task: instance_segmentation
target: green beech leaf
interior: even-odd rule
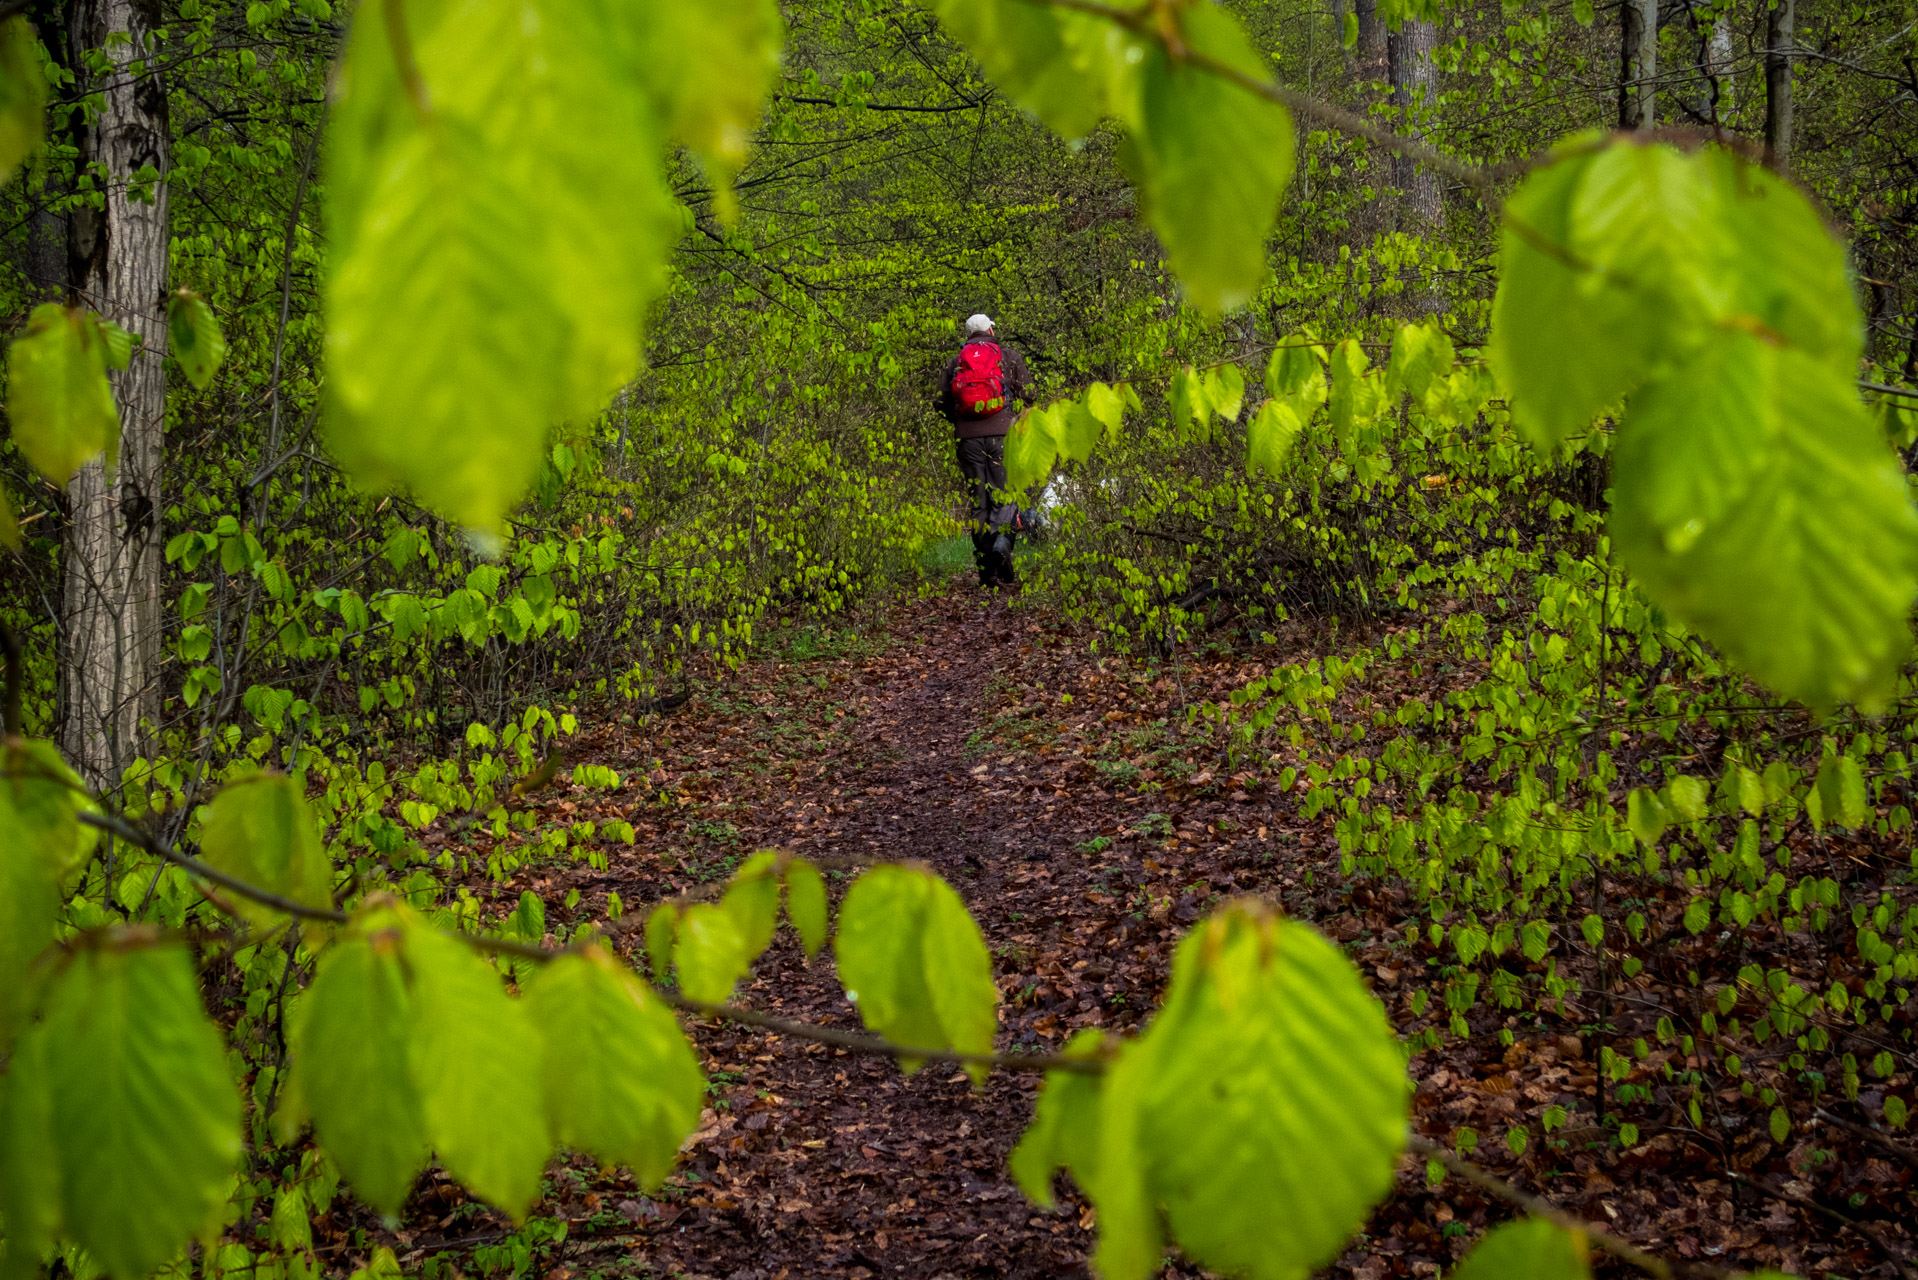
[[[412,1068],[410,1042],[417,1011],[401,970],[399,929],[387,926],[335,943],[322,956],[315,978],[302,998],[291,1048],[298,1096],[310,1115],[318,1138],[357,1194],[377,1211],[397,1213],[427,1155],[427,1135],[420,1094]]]
[[[633,43],[618,51],[617,69],[632,78],[634,86],[655,95],[657,113],[671,136],[701,155],[724,217],[731,218],[730,176],[744,164],[763,98],[778,74],[783,22],[776,0],[708,0],[702,4],[611,5],[603,29]]]
[[[943,880],[928,875],[922,927],[921,951],[927,988],[947,1046],[963,1052],[990,1053],[997,1028],[996,1007],[997,991],[992,979],[990,954],[980,931],[957,893]],[[989,1068],[976,1062],[965,1068],[977,1084],[983,1081]]]
[[[1206,372],[1204,383],[1206,400],[1212,411],[1227,423],[1235,422],[1243,406],[1245,383],[1243,373],[1237,365],[1229,363]]]
[[[1435,323],[1402,325],[1395,334],[1386,374],[1386,395],[1395,399],[1403,391],[1417,399],[1424,399],[1434,383],[1450,376],[1455,363],[1455,352],[1451,340]]]
[[[1088,388],[1085,399],[1086,410],[1104,427],[1108,437],[1116,436],[1121,432],[1126,404],[1124,394],[1102,382],[1095,382]]]
[[[1275,478],[1282,474],[1302,428],[1298,413],[1289,402],[1278,399],[1269,399],[1264,402],[1248,427],[1247,438],[1247,468]]]
[[[551,1147],[541,1086],[542,1045],[522,1003],[507,997],[497,971],[468,946],[409,919],[405,939],[405,961],[412,997],[411,1067],[420,1097],[427,1138],[450,1173],[479,1196],[519,1219],[539,1194],[541,1174]]]
[[[1262,1280],[1302,1280],[1334,1258],[1390,1188],[1404,1137],[1409,1092],[1396,1036],[1378,1003],[1340,949],[1306,926],[1278,918],[1257,903],[1237,903],[1204,921],[1178,948],[1164,1004],[1138,1043],[1138,1139],[1153,1196],[1163,1205],[1171,1235],[1192,1258],[1206,1268]]]
[[[1679,821],[1699,821],[1709,814],[1709,788],[1702,780],[1685,774],[1673,778],[1665,790],[1667,808]]]
[[[300,786],[282,774],[264,774],[230,783],[215,797],[204,818],[201,841],[204,860],[216,868],[284,898],[323,910],[332,907],[332,868]],[[234,906],[255,922],[266,925],[281,918],[277,912],[235,894]]]
[[[751,856],[737,869],[721,901],[721,906],[731,914],[738,929],[749,961],[763,953],[770,944],[777,926],[781,881],[777,851],[763,850]]]
[[[448,0],[417,0],[404,8],[418,79],[417,95],[404,83],[380,8],[362,10],[341,63],[329,128],[327,340],[330,444],[364,484],[409,488],[425,503],[475,529],[490,532],[520,499],[542,463],[551,426],[591,414],[637,371],[643,313],[664,285],[666,256],[686,223],[662,184],[664,128],[647,96],[660,57],[693,57],[692,50],[658,48],[656,18],[673,7],[559,0],[455,6]],[[713,6],[689,6],[674,22],[697,22]],[[688,92],[728,96],[732,85],[708,83]]]
[[[4,484],[0,482],[0,549],[17,550],[22,546],[22,537],[18,520],[14,511],[11,495]]]
[[[52,1130],[51,1087],[46,1064],[46,1040],[43,1023],[27,1031],[12,1048],[6,1073],[0,1076],[0,1221],[4,1222],[6,1237],[0,1260],[0,1280],[37,1280],[41,1273],[41,1262],[60,1226],[60,1166]]]
[[[645,927],[645,944],[649,965],[655,982],[665,984],[671,972],[674,941],[677,933],[681,909],[673,901],[659,904],[648,916]]]
[[[1076,462],[1083,462],[1089,459],[1104,430],[1104,425],[1085,403],[1078,401],[1068,401],[1057,407],[1058,423],[1059,455],[1064,459]]]
[[[119,415],[107,377],[107,345],[99,323],[91,313],[47,303],[33,309],[25,333],[13,342],[8,354],[8,409],[15,441],[30,463],[46,478],[63,486],[83,464],[106,451],[110,459],[118,444]]]
[[[100,837],[98,829],[78,821],[81,813],[97,813],[101,810],[75,771],[62,759],[53,743],[36,739],[13,739],[0,742],[0,828],[39,852],[57,878],[64,878],[88,860]]]
[[[1813,788],[1820,812],[1814,817],[1823,822],[1833,823],[1849,830],[1856,829],[1865,823],[1871,814],[1865,782],[1858,761],[1848,756],[1828,754],[1822,759]]]
[[[1174,374],[1169,393],[1170,405],[1174,423],[1182,427],[1189,423],[1197,426],[1202,433],[1207,426],[1212,410],[1210,400],[1206,393],[1202,375],[1188,365]]]
[[[1269,358],[1265,374],[1265,385],[1269,396],[1277,398],[1293,395],[1314,382],[1324,384],[1325,349],[1308,334],[1300,333],[1283,338],[1274,348]]]
[[[1085,1186],[1096,1183],[1102,1123],[1102,1081],[1097,1075],[1053,1070],[1046,1075],[1031,1122],[1008,1159],[1009,1169],[1025,1194],[1043,1209],[1053,1209],[1052,1179],[1055,1169],[1070,1168]],[[1093,1027],[1079,1030],[1063,1050],[1063,1056],[1099,1057],[1107,1041],[1105,1033]]]
[[[201,1008],[197,976],[183,948],[93,948],[78,955],[50,993],[43,1048],[49,1095],[49,1133],[59,1154],[60,1210],[65,1229],[114,1280],[141,1280],[181,1250],[224,1200],[240,1150],[240,1100],[228,1070],[222,1039]]]
[[[751,962],[746,941],[733,914],[718,904],[702,903],[687,907],[679,918],[674,956],[680,990],[688,999],[719,1005],[729,999],[737,981],[747,973]]]
[[[1333,428],[1343,442],[1349,442],[1356,427],[1373,420],[1384,406],[1383,381],[1370,371],[1370,360],[1357,339],[1348,339],[1333,348],[1328,362],[1330,373],[1330,414]]]
[[[1618,401],[1638,380],[1659,335],[1639,330],[1639,300],[1610,289],[1582,253],[1575,211],[1594,158],[1595,137],[1572,138],[1555,150],[1558,158],[1533,171],[1505,203],[1498,287],[1494,299],[1489,355],[1501,383],[1511,391],[1513,419],[1541,449],[1554,447],[1565,437],[1588,428],[1596,416]]]
[[[1651,789],[1642,787],[1634,790],[1628,795],[1628,829],[1647,847],[1655,846],[1673,817],[1658,794]]]
[[[1727,308],[1738,320],[1747,317],[1805,353],[1828,362],[1841,376],[1855,376],[1863,345],[1863,326],[1843,245],[1831,233],[1810,201],[1790,182],[1730,150],[1714,147],[1699,152],[1691,162],[1720,198],[1718,216],[1728,239],[1718,269],[1733,287]]]
[[[0,182],[7,180],[19,164],[40,145],[44,135],[46,80],[36,48],[38,43],[32,27],[24,16],[16,15],[0,23]]]
[[[526,988],[525,1003],[544,1040],[542,1080],[553,1133],[564,1144],[628,1166],[647,1190],[658,1185],[671,1170],[680,1144],[698,1123],[706,1083],[696,1056],[670,1011],[638,980],[597,946],[549,961]]]
[[[826,939],[828,931],[828,900],[824,881],[818,869],[804,859],[794,858],[789,862],[786,873],[787,900],[786,907],[790,921],[798,933],[808,959],[816,955]]]
[[[1692,373],[1682,370],[1647,385],[1636,398],[1617,441],[1611,530],[1621,556],[1650,597],[1771,688],[1821,709],[1849,700],[1869,710],[1882,705],[1909,648],[1907,616],[1918,582],[1918,529],[1899,464],[1879,436],[1852,383],[1825,359],[1797,349],[1766,347],[1758,358],[1726,368],[1727,378],[1756,370],[1763,380],[1758,398],[1736,400],[1762,417],[1738,426],[1685,415],[1707,403],[1696,391],[1677,385]],[[1701,439],[1750,442],[1751,458],[1719,467],[1714,482],[1702,478]],[[1734,466],[1741,473],[1735,497],[1728,497]],[[1730,412],[1724,396],[1712,408]]]
[[[1589,1280],[1590,1270],[1584,1233],[1572,1233],[1545,1219],[1532,1217],[1502,1225],[1487,1233],[1468,1253],[1454,1274],[1458,1280]]]
[[[996,1026],[996,992],[991,979],[990,958],[982,936],[956,893],[938,877],[918,868],[889,865],[872,868],[852,884],[841,906],[835,950],[841,980],[869,1030],[905,1046],[989,1053]],[[920,1065],[910,1061],[901,1064],[909,1071]]]
[[[1059,446],[1059,435],[1056,409],[1052,406],[1029,410],[1020,416],[1007,435],[1004,448],[1008,491],[1027,491],[1046,480],[1056,463]]]
[[[1013,0],[930,0],[942,24],[969,49],[998,88],[1064,138],[1077,140],[1088,133],[1108,113],[1129,121],[1137,117],[1137,64],[1143,48],[1138,38],[1123,29],[1093,17]]]
[[[62,784],[68,779],[50,769],[48,757],[64,771],[48,744],[10,740],[0,747],[0,838],[0,1052],[4,1050],[29,1009],[36,987],[33,962],[52,944],[59,903],[58,878],[72,860],[82,832],[92,835],[94,830],[76,822],[79,794]]]
[[[205,299],[183,287],[172,294],[168,302],[168,329],[170,352],[180,364],[189,381],[197,388],[205,390],[226,353],[226,342],[217,320]]]
[[[1156,41],[1140,62],[1140,121],[1120,149],[1121,164],[1137,187],[1144,215],[1161,241],[1190,303],[1206,312],[1221,312],[1245,304],[1266,274],[1265,240],[1276,220],[1279,199],[1294,167],[1294,130],[1288,111],[1209,71],[1172,59]],[[1221,6],[1206,4],[1178,9],[1185,45],[1258,80],[1268,80],[1271,74],[1234,17]]]

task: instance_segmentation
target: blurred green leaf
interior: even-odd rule
[[[1587,1249],[1582,1233],[1574,1234],[1542,1218],[1531,1217],[1508,1223],[1489,1231],[1463,1259],[1455,1273],[1456,1280],[1589,1280],[1590,1272]]]
[[[38,41],[26,16],[17,15],[0,22],[0,183],[11,177],[17,166],[41,144],[44,134],[47,81],[37,50]]]
[[[8,407],[15,442],[31,464],[54,484],[64,485],[81,466],[104,452],[111,456],[117,448],[120,420],[107,375],[107,344],[99,323],[91,313],[47,303],[33,309],[25,333],[13,342],[8,355],[9,394]]]
[[[827,938],[829,924],[827,895],[824,880],[817,868],[805,860],[795,857],[788,864],[786,875],[788,916],[799,935],[808,960],[816,955]]]
[[[551,1148],[541,1084],[542,1044],[522,1003],[507,997],[497,972],[468,946],[411,920],[405,936],[405,963],[413,1004],[411,1067],[421,1101],[426,1136],[450,1174],[479,1196],[519,1219],[539,1195],[541,1175]]]
[[[646,1189],[657,1186],[671,1170],[680,1144],[697,1125],[706,1082],[694,1052],[671,1013],[645,986],[597,946],[550,960],[527,986],[525,1003],[544,1040],[542,1083],[554,1135],[561,1143],[628,1166]]]
[[[911,867],[888,865],[873,868],[856,880],[841,905],[835,951],[841,980],[869,1030],[901,1045],[926,1049],[989,1053],[996,1024],[996,992],[991,979],[990,958],[977,927],[950,886],[931,873]],[[910,1072],[920,1064],[909,1060],[901,1064]]]
[[[62,1219],[65,1229],[114,1280],[141,1280],[180,1251],[225,1199],[240,1151],[240,1100],[228,1070],[222,1037],[201,1008],[197,975],[184,948],[91,948],[74,958],[49,995],[43,1047],[49,1094],[49,1134],[57,1151]]]
[[[1190,304],[1215,314],[1247,303],[1267,272],[1265,240],[1276,220],[1279,200],[1294,166],[1294,130],[1286,109],[1187,61],[1175,61],[1155,42],[1141,58],[1140,123],[1121,146],[1121,163],[1137,187],[1144,215],[1161,240]],[[1262,82],[1271,74],[1230,11],[1208,3],[1177,9],[1185,45]]]
[[[750,856],[735,872],[721,900],[721,905],[732,915],[744,945],[748,961],[760,955],[770,944],[777,926],[781,882],[777,851],[763,850]]]
[[[274,894],[323,910],[332,907],[332,867],[303,794],[295,781],[279,774],[263,774],[230,783],[216,795],[204,818],[201,839],[203,859],[216,868]],[[281,914],[236,894],[232,905],[261,927],[278,921]]]
[[[336,943],[322,955],[315,978],[301,999],[291,1048],[298,1096],[311,1115],[316,1134],[356,1193],[379,1213],[397,1213],[427,1155],[427,1134],[420,1093],[412,1068],[411,1032],[418,1013],[406,984],[400,960],[401,934],[390,913],[372,918],[372,930]]]
[[[700,902],[684,909],[678,920],[674,956],[680,990],[689,999],[711,1004],[725,1003],[738,980],[746,974],[751,962],[746,941],[733,914],[720,905]]]
[[[227,351],[225,339],[215,316],[205,299],[183,287],[172,294],[168,302],[168,327],[170,351],[193,386],[205,390]]]

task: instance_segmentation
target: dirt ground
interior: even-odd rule
[[[1211,736],[1186,724],[1183,709],[1219,697],[1296,650],[1187,661],[1173,675],[1092,653],[1085,639],[1018,603],[957,589],[874,611],[856,632],[784,631],[778,655],[706,684],[674,715],[588,727],[576,756],[621,770],[626,784],[612,795],[569,787],[542,793],[541,808],[555,820],[623,817],[639,830],[633,845],[607,844],[607,869],[538,869],[497,890],[502,912],[528,886],[545,896],[554,923],[604,919],[616,892],[630,924],[658,899],[716,884],[750,851],[773,846],[811,857],[922,861],[955,885],[986,933],[1002,992],[1000,1048],[1056,1049],[1081,1025],[1133,1030],[1154,1008],[1177,937],[1221,898],[1260,893],[1344,942],[1403,1029],[1431,1022],[1411,1016],[1412,990],[1435,979],[1402,946],[1410,905],[1382,890],[1341,887],[1329,814],[1307,822],[1266,771],[1229,772]],[[559,1170],[540,1214],[566,1224],[563,1241],[510,1227],[430,1177],[398,1232],[370,1224],[361,1241],[390,1237],[407,1270],[443,1250],[481,1249],[462,1271],[522,1264],[528,1274],[710,1277],[743,1280],[1086,1276],[1094,1216],[1062,1176],[1060,1209],[1041,1213],[1010,1182],[1005,1159],[1030,1115],[1036,1079],[998,1072],[977,1092],[950,1068],[904,1076],[892,1062],[720,1023],[691,1027],[713,1079],[711,1106],[667,1187],[650,1196],[587,1161]],[[1860,1232],[1834,1224],[1828,1211],[1789,1203],[1798,1165],[1783,1149],[1745,1166],[1772,1191],[1740,1189],[1709,1145],[1647,1126],[1647,1140],[1628,1153],[1572,1131],[1519,1155],[1490,1140],[1474,1154],[1502,1175],[1683,1264],[1896,1275]],[[1413,1057],[1415,1127],[1448,1144],[1468,1125],[1489,1136],[1557,1104],[1590,1106],[1593,1052],[1576,1025],[1526,1021],[1509,1050],[1490,1031]],[[1407,1158],[1397,1191],[1334,1269],[1368,1280],[1435,1274],[1510,1210],[1453,1178],[1431,1187],[1423,1163]],[[785,1018],[858,1029],[827,954],[809,965],[785,932],[735,1000]],[[1869,1216],[1902,1196],[1912,1171],[1878,1151],[1853,1150]],[[516,1240],[523,1256],[485,1254]]]

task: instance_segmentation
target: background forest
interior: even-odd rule
[[[351,15],[322,0],[27,0],[0,69],[46,79],[45,140],[2,191],[6,331],[29,336],[47,301],[98,307],[149,354],[118,365],[119,457],[58,485],[12,434],[0,443],[8,734],[52,740],[103,804],[62,891],[57,938],[184,938],[245,1099],[241,1166],[85,1183],[84,1194],[157,1219],[203,1218],[195,1178],[223,1205],[189,1248],[89,1235],[73,1171],[43,1240],[23,1226],[22,1169],[0,1169],[8,1269],[271,1275],[620,1272],[566,1251],[589,1219],[661,1179],[673,1154],[581,1160],[520,1195],[433,1134],[451,1175],[386,1187],[301,1132],[328,1107],[288,1066],[324,934],[225,900],[191,864],[249,838],[303,859],[305,820],[209,804],[279,770],[334,874],[281,900],[390,910],[486,938],[517,985],[531,952],[610,937],[694,1015],[723,1004],[773,930],[712,973],[692,969],[700,899],[768,882],[812,953],[851,864],[755,861],[673,746],[753,691],[763,663],[850,662],[836,647],[921,628],[965,556],[950,428],[929,403],[968,312],[989,311],[1058,410],[1015,438],[1014,478],[1049,481],[1014,611],[1082,665],[999,675],[977,751],[1053,757],[1098,810],[1069,843],[1090,892],[1148,931],[1144,976],[1064,1021],[1071,980],[1010,981],[1032,949],[986,928],[1018,1050],[1097,1057],[1098,1027],[1136,1028],[1166,984],[1177,931],[1234,891],[1263,893],[1326,928],[1371,985],[1411,1061],[1415,1169],[1367,1242],[1289,1241],[1268,1267],[1171,1216],[1186,1272],[1300,1276],[1333,1258],[1371,1280],[1453,1267],[1519,1186],[1536,1186],[1600,1228],[1595,1249],[1660,1278],[1729,1268],[1910,1275],[1917,1101],[1918,862],[1909,836],[1918,704],[1904,641],[1917,543],[1905,494],[1766,493],[1767,508],[1830,516],[1799,545],[1760,533],[1720,551],[1710,592],[1658,561],[1615,514],[1619,401],[1548,438],[1485,361],[1512,233],[1498,210],[1550,144],[1594,129],[1761,159],[1803,190],[1840,243],[1862,323],[1858,387],[1872,427],[1909,467],[1918,439],[1918,16],[1912,2],[1226,3],[1279,83],[1309,97],[1257,290],[1235,298],[1200,238],[1163,250],[1129,131],[1108,119],[1069,142],[1008,95],[930,9],[906,2],[785,3],[777,69],[741,59],[728,124],[673,123],[666,203],[587,209],[570,283],[616,267],[624,245],[672,246],[641,336],[645,365],[604,407],[509,447],[480,432],[444,452],[338,427],[364,389],[328,369],[377,347],[393,378],[480,388],[503,352],[535,359],[553,333],[493,323],[533,286],[514,272],[434,302],[430,325],[392,333],[337,323],[357,296],[407,297],[413,275],[328,275],[371,236],[328,125]],[[972,1274],[1072,1274],[1117,1195],[1072,1144],[1054,1055],[1056,1112],[1012,1172],[1039,1201],[1063,1164],[1092,1203],[1064,1254],[975,1261]],[[777,693],[767,719],[823,729],[747,764],[827,787],[836,713],[807,684]],[[612,123],[581,117],[556,165],[643,167]],[[883,1233],[818,1272],[939,1273],[888,1253]],[[1555,1234],[1480,1265],[1580,1275]],[[1483,1165],[1499,1188],[1434,1218],[1420,1196]],[[1198,164],[1270,168],[1226,134],[1188,140]],[[1103,1237],[1097,1266],[1121,1277],[1165,1245]],[[729,1105],[711,1052],[692,1113],[707,1135]],[[447,422],[519,409],[469,393],[424,400]],[[1748,270],[1811,278],[1810,258],[1764,262],[1751,241],[1725,251]],[[1058,742],[1074,701],[1108,711],[1069,754]],[[988,1065],[990,1030],[939,1040],[967,1067]],[[704,1164],[655,1199],[693,1204],[717,1175]],[[31,1004],[25,977],[0,1002],[8,1037]],[[1688,255],[1616,225],[1675,275]],[[1638,1178],[1661,1189],[1620,1216],[1611,1193]],[[696,1274],[715,1260],[680,1257],[625,1274]],[[29,1122],[0,1097],[0,1147]],[[538,447],[531,495],[504,480]],[[990,1095],[1020,1125],[1031,1105],[1018,1093]],[[1700,399],[1678,417],[1747,412]],[[1888,609],[1899,644],[1869,638]]]

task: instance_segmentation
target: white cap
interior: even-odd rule
[[[991,332],[995,327],[991,318],[983,313],[974,313],[968,317],[965,323],[965,334],[969,336],[976,333],[984,333]]]

